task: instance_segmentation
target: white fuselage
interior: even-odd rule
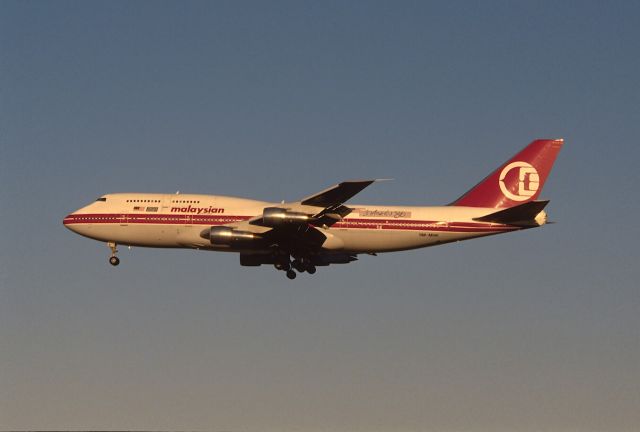
[[[105,195],[97,201],[67,216],[63,222],[66,227],[79,234],[97,240],[133,246],[206,249],[240,252],[245,250],[214,246],[201,235],[204,229],[220,225],[235,227],[241,223],[246,230],[248,220],[262,213],[265,207],[280,207],[304,210],[304,206],[294,203],[283,204],[223,196],[183,194],[118,193]],[[508,225],[475,221],[472,219],[496,211],[492,208],[464,207],[451,206],[421,207],[376,206],[349,204],[353,211],[341,220],[330,226],[318,227],[327,239],[321,247],[326,250],[354,253],[373,253],[406,250],[512,231],[520,228]],[[255,232],[259,232],[263,227],[255,227]]]

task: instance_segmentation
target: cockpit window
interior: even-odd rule
[[[106,202],[107,198],[105,197],[101,197],[99,198],[95,201],[99,201]]]

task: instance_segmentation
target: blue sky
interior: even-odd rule
[[[638,199],[640,114],[640,31],[637,25],[640,7],[634,2],[404,2],[3,2],[0,8],[0,209],[3,246],[0,252],[0,429],[138,429],[343,431],[636,430],[640,421],[640,324]],[[565,137],[566,142],[543,193],[553,225],[536,230],[417,251],[369,257],[348,266],[333,266],[292,283],[270,268],[241,269],[236,255],[136,248],[122,251],[118,269],[107,265],[108,247],[70,233],[60,222],[65,215],[107,192],[143,191],[227,194],[267,200],[298,199],[343,179],[389,177],[396,180],[373,185],[354,200],[359,203],[433,205],[448,203],[533,139]]]

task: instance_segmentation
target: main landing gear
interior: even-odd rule
[[[113,266],[115,266],[119,265],[120,261],[116,254],[118,252],[116,248],[117,246],[115,242],[108,242],[108,245],[111,250],[111,255],[109,259],[109,263]]]
[[[297,271],[301,273],[306,271],[310,274],[314,274],[316,271],[316,267],[314,266],[309,258],[301,257],[293,260],[291,264]]]
[[[309,258],[303,257],[299,257],[295,258],[291,262],[291,257],[287,254],[285,255],[281,255],[279,260],[273,266],[278,270],[285,271],[287,278],[291,280],[295,279],[297,275],[296,271],[300,273],[306,272],[310,274],[316,274],[316,268],[313,264]]]

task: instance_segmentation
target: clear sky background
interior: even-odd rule
[[[152,2],[3,2],[0,10],[0,429],[179,429],[223,431],[631,431],[640,430],[639,146],[640,124],[640,7],[638,2]],[[543,193],[553,225],[535,230],[416,251],[368,257],[350,265],[321,268],[315,276],[302,275],[293,282],[269,267],[240,268],[237,255],[183,250],[123,249],[119,268],[108,266],[108,247],[74,234],[62,227],[62,217],[105,193],[135,191],[227,194],[267,200],[298,199],[344,179],[390,177],[396,181],[373,185],[356,198],[356,203],[434,205],[450,202],[530,141],[542,137],[567,140]]]

